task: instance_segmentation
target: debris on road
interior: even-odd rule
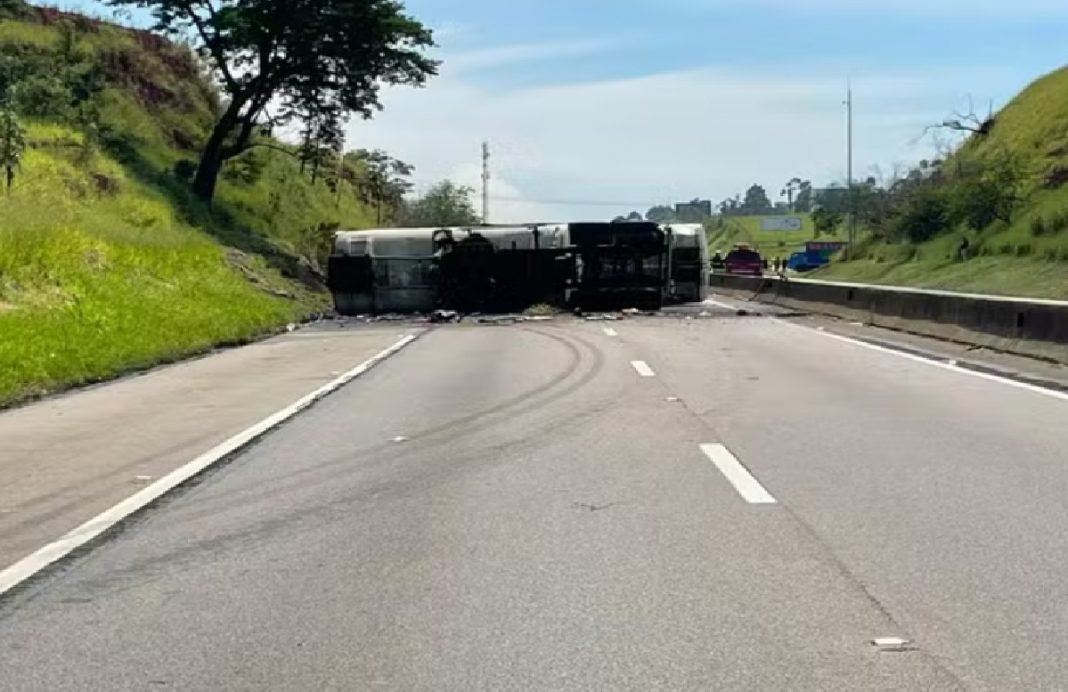
[[[440,309],[434,311],[429,318],[429,323],[455,323],[460,322],[462,318],[458,312],[454,310],[448,310]]]
[[[384,313],[386,314],[375,315],[367,319],[368,322],[388,322],[401,321],[420,318],[422,316],[418,314],[409,314],[409,315],[394,313]]]
[[[910,640],[898,637],[879,637],[870,641],[871,645],[884,652],[905,652],[915,650]]]
[[[523,313],[526,318],[549,318],[561,311],[545,303],[538,303],[527,308]]]
[[[403,443],[409,440],[408,439],[408,438],[404,436],[395,436],[391,441],[391,442],[396,443]]]
[[[482,316],[477,319],[477,323],[486,325],[497,326],[502,326],[513,325],[522,319],[518,316],[509,314],[507,315]]]

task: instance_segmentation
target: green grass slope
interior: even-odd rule
[[[32,93],[36,100],[22,117],[30,143],[10,194],[0,193],[0,406],[200,352],[217,345],[245,341],[327,306],[318,277],[320,256],[332,228],[368,226],[371,216],[346,183],[337,192],[301,173],[297,162],[285,153],[262,148],[227,166],[214,208],[207,209],[188,193],[188,184],[173,172],[176,162],[196,159],[197,148],[206,135],[219,99],[186,50],[153,36],[42,9],[19,19],[0,18],[0,55],[19,72],[21,94]],[[65,68],[99,68],[106,81],[98,100],[98,136],[90,138],[70,115],[49,104],[50,75]],[[73,52],[69,38],[70,26],[76,28]]]
[[[796,214],[804,223],[801,231],[766,231],[762,229],[763,216],[717,216],[707,223],[710,251],[725,254],[736,244],[742,243],[747,244],[759,252],[764,257],[770,259],[777,257],[786,259],[793,253],[802,248],[805,242],[817,239],[810,214]],[[818,240],[837,240],[841,238],[838,234],[821,236]]]
[[[1025,174],[1022,205],[1014,212],[1010,224],[999,220],[978,232],[953,227],[928,242],[917,244],[888,244],[869,241],[859,248],[859,260],[834,264],[818,273],[815,277],[1049,298],[1068,299],[1068,101],[1068,68],[1063,68],[1034,82],[996,115],[995,124],[987,136],[972,136],[947,161],[946,168],[1008,153],[1021,163]],[[957,261],[957,248],[962,237],[967,236],[973,247],[973,258],[963,262]]]

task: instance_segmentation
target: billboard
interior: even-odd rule
[[[782,217],[766,217],[761,220],[761,228],[765,231],[799,231],[803,229],[803,220],[799,217],[795,217],[786,216]]]

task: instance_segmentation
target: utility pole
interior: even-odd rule
[[[489,185],[491,176],[489,167],[490,155],[489,142],[483,142],[482,147],[482,162],[483,166],[482,175],[482,221],[483,225],[489,225],[490,221],[489,198]]]
[[[850,79],[847,83],[847,98],[845,103],[847,110],[847,185],[849,205],[848,250],[848,257],[853,260],[856,237],[856,217],[857,213],[853,171],[853,94]]]

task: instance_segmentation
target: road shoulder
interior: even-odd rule
[[[0,490],[0,571],[147,486],[380,353],[414,330],[405,325],[354,327],[344,322],[307,329],[90,389],[78,391],[0,414],[0,470],[7,479]]]
[[[955,342],[828,316],[802,313],[771,304],[741,299],[729,295],[715,294],[709,298],[717,304],[750,311],[754,314],[785,320],[800,326],[922,357],[936,362],[949,363],[965,368],[1060,391],[1068,391],[1068,365],[994,350],[970,344]]]

